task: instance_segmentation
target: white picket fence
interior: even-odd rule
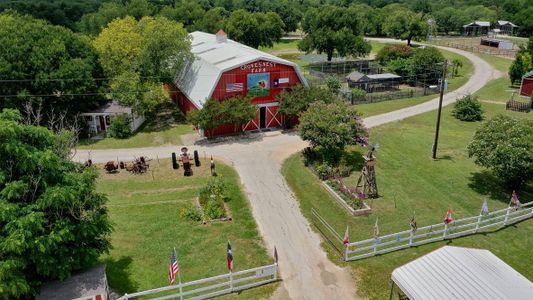
[[[263,285],[277,281],[277,263],[263,266],[246,270],[230,273],[193,281],[183,283],[130,294],[126,294],[116,300],[124,300],[149,295],[153,295],[154,299],[162,300],[165,299],[206,299]]]
[[[476,233],[485,229],[493,229],[499,226],[504,226],[518,222],[533,216],[533,202],[522,204],[520,208],[510,207],[489,213],[490,214],[476,216],[454,220],[451,224],[445,225],[444,223],[436,224],[419,228],[415,231],[409,230],[365,240],[349,243],[344,251],[344,260],[348,261],[361,259],[377,255],[411,247],[426,244],[437,241],[445,240]]]

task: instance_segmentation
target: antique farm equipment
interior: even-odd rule
[[[376,163],[376,159],[373,154],[375,150],[375,146],[373,146],[366,156],[363,156],[365,162],[362,170],[357,182],[356,189],[361,194],[363,198],[378,198],[378,191],[375,171],[374,167]]]
[[[134,174],[140,174],[144,173],[148,170],[149,166],[148,159],[143,156],[140,157],[135,159],[133,163],[131,165],[127,165],[125,166],[126,170]]]
[[[216,170],[215,167],[215,163],[212,156],[211,157],[210,161],[210,165],[211,175],[213,176],[217,176]]]
[[[195,166],[198,167],[201,165],[199,158],[198,151],[196,150],[194,150],[194,156]]]
[[[117,164],[113,161],[108,161],[104,166],[104,171],[105,169],[107,173],[112,173],[117,171],[118,169],[118,164]]]
[[[179,165],[177,161],[176,154],[175,152],[172,152],[172,167],[174,170],[179,169]]]
[[[92,160],[90,159],[88,159],[84,164],[85,167],[91,167],[92,165]]]

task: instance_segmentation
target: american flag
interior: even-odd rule
[[[179,272],[179,267],[177,257],[176,250],[174,247],[173,251],[170,265],[169,266],[169,278],[171,286],[174,283],[175,279],[175,274]]]
[[[235,92],[239,92],[243,91],[243,83],[233,83],[229,84],[226,84],[226,92],[228,93]]]
[[[451,208],[448,208],[445,218],[444,222],[446,225],[450,224],[453,220],[453,214]]]
[[[521,205],[517,195],[516,191],[513,191],[512,195],[511,202],[515,208],[519,208]]]
[[[227,257],[228,269],[231,271],[233,271],[233,259],[231,245],[229,240],[228,239],[227,252]]]

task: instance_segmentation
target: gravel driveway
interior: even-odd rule
[[[274,299],[356,299],[356,287],[348,269],[338,267],[327,259],[326,255],[319,245],[321,241],[319,235],[311,230],[310,225],[300,212],[297,201],[287,185],[280,172],[282,161],[292,154],[302,149],[307,144],[294,134],[282,134],[278,132],[263,133],[257,140],[247,140],[200,146],[188,146],[193,150],[198,150],[200,154],[212,155],[231,164],[239,174],[252,208],[253,215],[269,252],[276,246],[278,250],[281,276],[283,284],[274,294]],[[490,79],[498,77],[500,73],[483,60],[472,54],[461,50],[446,48],[446,50],[461,54],[471,60],[475,67],[475,71],[471,79],[459,89],[445,95],[444,105],[451,104],[459,97],[467,93],[473,93],[485,85]],[[172,152],[178,152],[178,146],[129,149],[97,150],[90,151],[93,162],[99,163],[117,159],[127,161],[143,155],[153,158],[169,158]],[[373,127],[437,109],[438,97],[425,103],[364,119],[366,126]],[[84,161],[89,156],[89,150],[78,150],[74,158],[77,161]]]

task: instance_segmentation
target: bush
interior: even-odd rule
[[[204,214],[210,219],[216,219],[220,218],[225,217],[225,213],[224,202],[228,202],[230,198],[228,194],[227,187],[226,183],[219,177],[211,177],[206,185],[199,190],[199,201],[204,211]]]
[[[479,101],[478,101],[476,96],[471,95],[467,95],[456,102],[453,110],[451,114],[459,120],[472,122],[473,121],[479,121],[483,119],[483,110]]]
[[[130,126],[131,120],[130,116],[126,114],[121,114],[123,115],[118,115],[113,117],[112,116],[110,128],[109,126],[108,131],[109,136],[116,138],[123,139],[128,137],[131,136],[132,132]]]
[[[341,87],[341,83],[337,77],[333,76],[328,76],[326,79],[326,84],[328,88],[331,92],[337,94]]]
[[[366,91],[360,88],[353,88],[351,91],[351,95],[353,99],[360,100],[366,99],[365,98],[367,93],[366,92]]]
[[[190,221],[198,222],[202,220],[202,213],[200,209],[196,206],[192,205],[187,206],[180,209],[180,217],[181,217]]]
[[[378,52],[375,59],[382,63],[387,62],[401,58],[402,59],[408,58],[413,56],[414,52],[413,48],[409,46],[401,44],[391,44],[393,45],[388,45],[384,47]]]
[[[333,169],[330,165],[326,163],[322,163],[322,164],[316,166],[315,169],[317,173],[318,176],[323,180],[325,180],[333,175]]]

